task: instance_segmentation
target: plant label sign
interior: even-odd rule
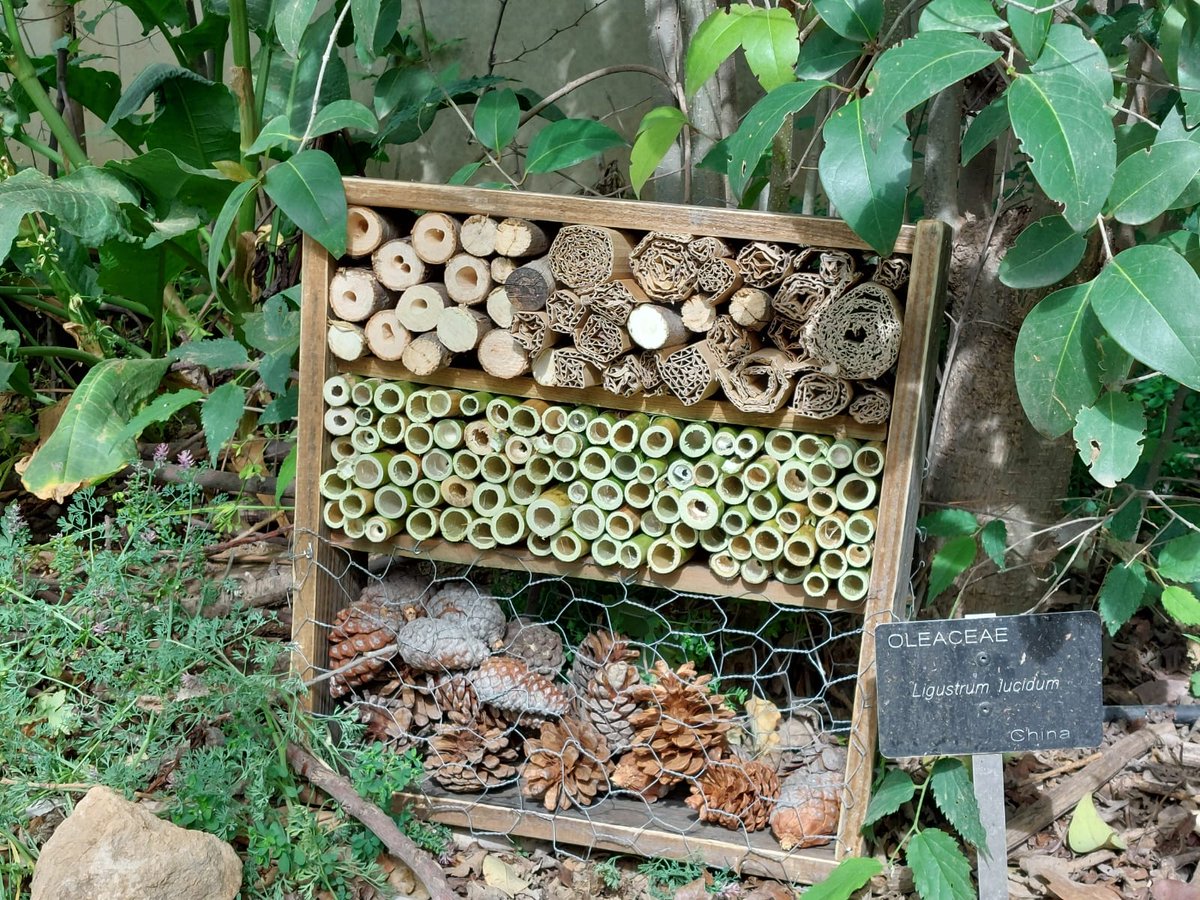
[[[1101,687],[1101,621],[1095,611],[880,624],[876,631],[878,711],[881,754],[890,758],[932,755],[965,755],[1099,746],[1103,719]]]

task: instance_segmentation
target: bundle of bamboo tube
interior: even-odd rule
[[[400,534],[418,542],[433,539],[468,543],[481,550],[510,546],[571,564],[589,558],[595,565],[668,575],[688,563],[706,564],[718,577],[752,586],[774,579],[817,599],[835,593],[852,603],[864,599],[869,586],[878,487],[886,459],[882,444],[845,438],[692,421],[428,386],[338,374],[324,384],[325,420],[335,464],[320,477],[325,523],[349,537],[385,543]]]
[[[686,405],[717,396],[744,411],[771,414],[788,407],[813,420],[845,415],[862,424],[884,424],[890,415],[889,375],[899,353],[903,309],[896,297],[908,280],[908,262],[900,257],[876,260],[841,250],[660,232],[638,233],[583,224],[557,227],[516,218],[458,217],[432,210],[415,217],[408,229],[371,208],[350,208],[349,259],[334,273],[329,293],[333,315],[327,340],[332,354],[349,362],[367,355],[398,362],[418,379],[452,364],[478,368],[504,379],[529,375],[545,387],[578,388],[597,386],[616,394],[670,392]]]

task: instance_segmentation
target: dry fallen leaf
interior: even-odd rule
[[[1068,830],[1068,844],[1072,851],[1079,854],[1087,854],[1103,847],[1111,847],[1115,849],[1125,849],[1125,843],[1116,833],[1113,828],[1102,820],[1095,808],[1092,792],[1083,795],[1076,808]]]
[[[509,896],[514,897],[529,887],[531,883],[519,877],[515,868],[495,855],[489,854],[483,860],[482,869],[484,881],[490,886],[499,889]]]

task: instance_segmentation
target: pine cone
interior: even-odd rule
[[[401,658],[409,665],[418,670],[434,671],[470,669],[488,658],[489,650],[483,642],[466,631],[461,621],[453,617],[448,619],[418,618],[402,626],[397,632],[395,638]]]
[[[366,734],[368,738],[384,743],[391,749],[401,753],[413,746],[415,737],[412,727],[412,711],[397,698],[384,696],[371,692],[365,692],[362,697],[353,703],[360,721],[366,724]]]
[[[629,718],[635,731],[631,749],[620,761],[613,778],[614,784],[638,793],[648,801],[657,800],[684,779],[692,779],[702,774],[708,764],[725,758],[728,750],[726,735],[732,725],[733,711],[725,706],[723,696],[709,692],[710,675],[696,677],[694,663],[688,662],[675,671],[660,659],[651,670],[658,683],[637,685],[631,689],[634,700],[644,707]]]
[[[473,685],[479,701],[504,712],[521,716],[546,717],[558,717],[566,713],[571,705],[566,692],[543,675],[530,671],[526,663],[511,657],[497,656],[486,659],[473,675]]]
[[[383,649],[396,641],[396,631],[404,622],[400,609],[395,606],[369,599],[359,601],[337,612],[328,637],[330,642],[329,655],[331,669],[338,669],[369,653]],[[396,655],[391,653],[362,660],[351,668],[333,677],[330,686],[330,695],[336,698],[349,693],[352,688],[369,683],[388,667],[391,659]]]
[[[462,792],[479,792],[501,784],[513,778],[517,774],[521,748],[516,731],[500,717],[483,709],[475,721],[467,725],[444,723],[436,726],[426,764],[435,780],[448,790]]]
[[[611,662],[595,669],[593,675],[577,698],[576,703],[580,717],[592,724],[605,739],[614,755],[622,753],[630,747],[634,734],[634,728],[629,719],[639,708],[632,692],[633,687],[640,684],[640,677],[635,667],[627,662]]]
[[[542,798],[544,807],[549,811],[566,810],[573,804],[583,807],[591,805],[597,797],[609,789],[608,773],[611,766],[611,755],[604,739],[598,731],[590,725],[575,718],[565,717],[559,722],[548,722],[543,725],[539,737],[525,740],[525,750],[528,760],[522,774],[522,792],[528,798]]]
[[[408,666],[401,665],[397,670],[395,676],[377,689],[378,696],[396,701],[398,705],[408,711],[410,721],[408,726],[415,734],[421,732],[428,726],[441,720],[442,714],[435,696],[436,683],[434,677],[427,673],[420,672]]]
[[[771,828],[784,850],[817,846],[829,843],[836,834],[839,823],[845,775],[845,752],[840,753],[841,765],[831,772],[829,766],[837,762],[838,754],[831,752],[816,756],[808,767],[796,771],[782,782],[778,802],[770,819]]]
[[[526,617],[520,617],[509,622],[503,638],[503,652],[526,663],[530,670],[549,676],[556,675],[562,668],[564,661],[564,651],[562,637],[557,631],[545,625],[534,623]]]
[[[714,823],[731,830],[744,829],[749,832],[765,829],[780,792],[780,782],[772,768],[762,762],[754,761],[746,762],[734,761],[715,763],[709,766],[697,781],[692,782],[690,795],[685,802],[697,812],[701,821]]]
[[[627,638],[622,635],[604,630],[597,630],[588,634],[579,645],[572,665],[571,680],[579,696],[585,692],[587,684],[600,666],[615,662],[636,661],[640,655],[636,649],[630,646]]]
[[[481,594],[471,583],[463,581],[443,586],[425,604],[430,616],[440,619],[459,621],[467,633],[491,647],[499,642],[505,631],[505,616],[495,598]]]
[[[433,694],[433,700],[439,711],[440,717],[446,722],[461,725],[468,725],[479,717],[480,705],[471,681],[471,673],[457,673],[445,676],[438,681]]]
[[[410,619],[423,614],[421,607],[420,598],[429,591],[430,581],[413,573],[401,571],[390,575],[379,581],[371,581],[362,590],[359,598],[360,602],[374,602],[399,608],[406,613],[406,618]]]

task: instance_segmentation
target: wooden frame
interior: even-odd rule
[[[624,852],[701,856],[708,864],[807,883],[823,878],[842,856],[862,853],[861,829],[871,784],[875,746],[874,627],[892,616],[909,599],[908,582],[926,437],[931,380],[948,254],[949,228],[930,220],[902,229],[895,252],[913,254],[890,422],[886,430],[888,460],[882,483],[871,587],[865,601],[850,605],[836,596],[815,600],[797,597],[788,590],[738,589],[685,569],[650,584],[724,596],[743,594],[809,608],[850,611],[865,618],[848,751],[847,788],[836,848],[784,852],[773,842],[694,823],[664,831],[662,809],[650,820],[635,802],[612,799],[587,815],[530,809],[508,791],[474,800],[430,794],[411,797],[434,819],[486,831],[546,838]],[[327,350],[328,288],[336,263],[318,243],[304,237],[302,278],[300,411],[297,443],[294,644],[293,668],[308,679],[328,665],[324,625],[358,593],[352,566],[338,579],[339,550],[378,551],[459,563],[613,579],[613,573],[582,562],[567,572],[560,561],[493,552],[436,541],[417,546],[402,538],[388,548],[359,541],[334,540],[322,520],[317,481],[332,460],[319,401],[324,380],[337,371],[409,379],[401,366],[373,359],[341,364]],[[443,211],[795,243],[846,249],[867,249],[843,222],[808,217],[360,179],[345,179],[348,202],[372,207]],[[437,385],[490,390],[563,402],[592,402],[616,409],[649,410],[689,418],[832,433],[871,439],[885,438],[883,426],[860,426],[847,418],[814,422],[789,412],[767,417],[742,413],[724,403],[708,401],[688,408],[665,398],[623,398],[586,391],[548,390],[527,379],[499,380],[480,372],[450,369],[416,380]],[[328,691],[319,685],[308,700],[315,710],[328,710]]]

